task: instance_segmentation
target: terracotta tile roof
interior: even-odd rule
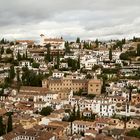
[[[49,132],[43,132],[40,134],[41,135],[37,137],[36,140],[49,140],[53,137],[55,137],[55,135],[53,133]]]
[[[98,134],[100,135],[97,135],[95,139],[98,140],[115,140],[115,139],[109,136],[106,136],[102,134]]]
[[[132,137],[126,136],[125,137],[124,135],[123,140],[140,140],[139,138]]]
[[[102,80],[98,79],[90,79],[89,82],[94,82],[96,84],[101,84],[102,82]]]
[[[90,126],[96,124],[93,122],[86,121],[80,120],[82,121],[77,120],[73,121],[74,124],[85,125],[89,125]]]
[[[59,38],[45,38],[44,41],[45,41],[48,42],[46,41],[51,42],[64,42],[64,40]]]
[[[61,114],[59,113],[65,113],[65,110],[63,109],[58,109],[60,110],[56,110],[51,113]]]
[[[109,123],[110,121],[110,119],[108,118],[98,118],[94,121],[97,123]]]
[[[45,131],[37,131],[33,129],[24,130],[24,129],[19,130],[17,129],[3,136],[4,138],[4,140],[12,140],[12,139],[17,137],[20,136],[34,137],[35,139],[36,140],[49,140],[53,137],[55,137],[55,135],[53,133]]]
[[[16,42],[21,43],[34,43],[34,41],[32,40],[16,40]]]
[[[49,91],[48,88],[38,87],[26,86],[22,86],[20,89],[19,94],[29,94],[27,93],[32,94],[47,94],[45,93],[50,94],[54,94],[54,92]]]
[[[31,53],[43,53],[48,49],[44,48],[32,48],[27,50]]]
[[[0,110],[0,116],[4,116],[2,115],[6,114],[7,110],[6,112],[6,109],[2,108]]]
[[[31,90],[35,91],[36,89],[36,91],[47,90],[47,88],[38,87],[28,86],[21,86],[20,90],[24,90],[22,91],[27,90]]]
[[[91,133],[95,134],[99,133],[95,130],[94,130],[89,129],[84,132],[86,133]]]
[[[66,127],[70,125],[69,122],[57,121],[53,121],[48,124],[50,125],[57,126]]]

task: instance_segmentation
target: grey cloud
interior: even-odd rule
[[[40,33],[44,33],[50,36],[60,36],[64,35],[64,37],[71,39],[77,36],[81,36],[84,40],[89,38],[93,39],[97,37],[100,38],[107,38],[120,37],[124,36],[128,37],[131,35],[139,35],[140,27],[139,28],[140,18],[140,11],[139,13],[140,5],[140,1],[138,0],[78,0],[9,0],[0,0],[0,37],[4,36],[14,38],[29,38],[38,39]]]

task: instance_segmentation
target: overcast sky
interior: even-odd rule
[[[4,37],[10,39],[31,39],[40,40],[40,34],[44,34],[49,37],[58,37],[63,36],[64,39],[72,40],[78,36],[82,39],[97,39],[95,38],[104,39],[113,39],[127,37],[129,38],[135,36],[140,36],[140,0],[0,0],[0,38]]]

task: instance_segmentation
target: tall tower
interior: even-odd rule
[[[44,41],[45,35],[44,34],[40,34],[41,40],[40,41],[40,45],[43,46],[44,46]]]

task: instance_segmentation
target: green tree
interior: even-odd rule
[[[76,43],[80,43],[80,38],[78,37],[77,36]]]
[[[8,121],[7,128],[7,132],[11,132],[13,130],[13,126],[12,122],[13,124],[12,119],[12,113],[10,112],[8,112],[7,116],[8,114]]]
[[[95,41],[96,47],[100,46],[99,45],[99,42],[97,38]]]
[[[86,79],[92,79],[92,78],[91,74],[87,74],[86,77]]]
[[[134,43],[135,41],[136,43],[137,39],[134,35],[133,40]]]
[[[1,56],[4,52],[4,47],[2,45],[1,50],[0,54],[1,52]]]
[[[120,59],[123,60],[129,60],[129,55],[126,53],[121,53],[120,55]]]
[[[18,50],[17,56],[17,60],[20,61],[22,60],[22,58]]]
[[[10,80],[13,80],[15,76],[15,72],[14,67],[12,64],[10,67],[9,76]]]
[[[92,113],[91,116],[91,120],[95,120],[95,118],[96,114]]]
[[[28,67],[24,67],[23,69],[22,80],[22,84],[25,86],[37,86],[41,87],[42,85],[42,80],[44,76],[41,74],[37,74],[31,70],[28,69]]]
[[[126,39],[124,39],[126,38],[122,39],[122,44],[125,44],[126,43]]]
[[[12,54],[14,52],[9,48],[7,48],[6,51],[7,54]]]
[[[77,69],[80,69],[80,57],[79,55],[77,65]]]
[[[28,58],[28,54],[26,49],[26,55],[25,56],[27,61]]]
[[[84,137],[85,134],[84,131],[80,131],[80,135]]]
[[[41,112],[40,113],[41,115],[46,116],[50,115],[50,113],[54,110],[49,106],[42,108]]]
[[[73,113],[72,113],[74,117],[75,120],[76,118],[76,108],[74,104]]]
[[[6,42],[4,38],[2,38],[0,42],[0,44],[5,44]]]
[[[138,130],[133,130],[135,129],[129,131],[129,133],[128,131],[126,135],[129,136],[133,137],[140,138],[140,131]]]
[[[4,133],[4,132],[3,119],[1,115],[0,118],[0,135],[1,137]]]
[[[19,91],[21,83],[20,74],[20,72],[18,68],[16,72],[17,83],[17,87],[18,91]]]
[[[53,76],[51,75],[53,74],[52,69],[49,69],[49,76]]]
[[[131,101],[132,93],[133,89],[134,89],[133,85],[129,84],[126,88],[129,90],[129,103]]]
[[[78,104],[78,107],[76,115],[76,119],[78,119],[79,121],[80,117],[80,108]]]
[[[16,73],[17,79],[17,81],[20,82],[21,81],[20,76],[20,70],[18,68],[16,72],[17,74]]]
[[[33,62],[32,65],[33,68],[39,68],[40,64],[35,62]]]
[[[87,49],[87,45],[85,41],[84,40],[83,47],[85,49]]]
[[[51,45],[49,44],[48,43],[45,47],[47,48],[47,54],[45,56],[45,61],[46,59],[49,63],[51,61],[50,50]]]
[[[121,53],[122,51],[122,44],[120,44],[119,46]]]
[[[58,50],[57,57],[57,69],[59,69],[60,61],[60,55]]]
[[[18,66],[19,64],[18,60],[15,59],[14,61],[14,59],[13,57],[10,63],[15,66]]]
[[[67,40],[65,43],[65,51],[66,53],[70,53],[70,49],[69,42]]]
[[[87,93],[86,98],[90,99],[94,99],[96,95],[94,94],[88,94]]]
[[[84,49],[92,49],[92,48],[91,44],[88,43],[84,41],[83,46]]]
[[[107,75],[103,74],[102,77],[103,83],[101,91],[101,93],[106,93],[106,85]]]
[[[124,123],[124,129],[126,129],[126,125],[129,120],[130,120],[130,117],[126,116],[122,116],[121,119]]]
[[[101,67],[101,66],[94,64],[94,66],[92,68],[93,71],[95,71]]]
[[[133,50],[129,51],[124,52],[126,53],[121,53],[120,58],[122,60],[132,60],[130,59],[137,56],[137,55],[136,51],[131,51]]]
[[[112,58],[112,49],[110,47],[109,52],[109,59],[111,62]]]
[[[26,56],[23,52],[22,59],[22,60],[26,60]]]
[[[69,58],[68,59],[68,67],[71,67],[71,70],[75,71],[76,70],[79,68],[77,67],[78,61],[70,58]]]
[[[75,104],[72,112],[70,112],[70,116],[69,121],[72,122],[76,119],[76,111]]]
[[[0,96],[2,96],[4,92],[4,87],[2,87],[2,89],[0,91]]]
[[[29,85],[29,81],[28,80],[30,73],[29,69],[27,68],[29,67],[23,67],[22,69],[23,73],[21,79],[22,77],[22,81],[23,85],[27,85],[25,86]]]
[[[10,42],[10,46],[13,46],[14,44],[14,42]]]
[[[81,42],[79,45],[79,49],[83,48],[81,46]]]
[[[140,44],[137,44],[137,56],[140,56]]]

